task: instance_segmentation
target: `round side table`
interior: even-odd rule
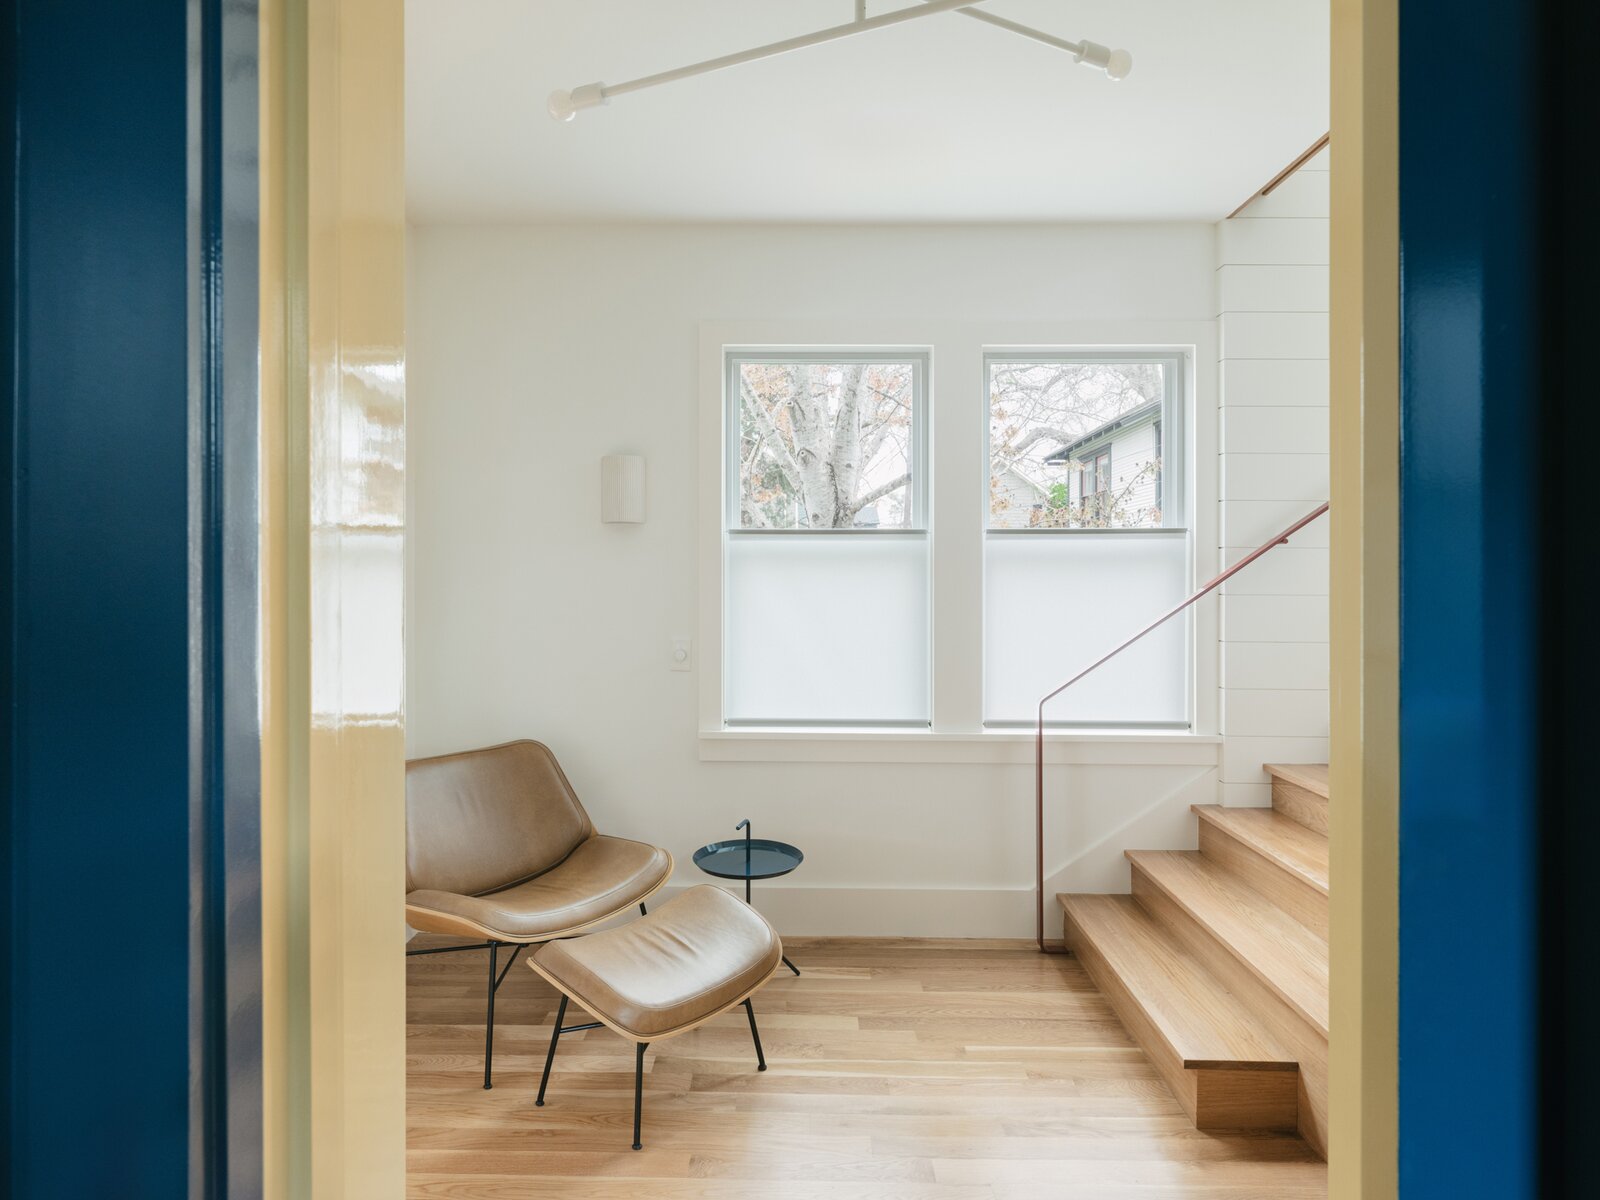
[[[745,838],[711,843],[694,852],[693,861],[703,871],[718,878],[744,880],[745,903],[751,904],[751,885],[753,880],[775,878],[790,873],[804,861],[804,855],[796,846],[778,841],[752,838],[750,820],[744,819],[736,826],[736,830],[745,830]],[[785,955],[781,961],[797,976],[802,973]]]

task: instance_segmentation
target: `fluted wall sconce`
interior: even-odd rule
[[[645,523],[645,457],[633,455],[612,455],[601,458],[601,516],[604,523]]]

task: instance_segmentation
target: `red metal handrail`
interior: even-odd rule
[[[1046,704],[1112,658],[1191,606],[1278,545],[1286,544],[1290,537],[1329,511],[1330,504],[1326,502],[1213,578],[1180,603],[1041,698],[1038,707],[1036,737],[1036,937],[1040,952],[1065,952],[1047,947],[1044,936],[1044,710]]]

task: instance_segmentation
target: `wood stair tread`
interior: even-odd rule
[[[1216,805],[1192,805],[1191,810],[1202,820],[1208,822],[1249,847],[1326,896],[1329,889],[1328,838],[1271,808],[1227,808]]]
[[[1151,851],[1129,850],[1124,853],[1137,870],[1325,1038],[1328,1030],[1328,943],[1277,907],[1269,899],[1193,851]]]
[[[1265,764],[1263,769],[1270,775],[1303,788],[1325,799],[1329,798],[1328,764]]]
[[[1270,1042],[1245,1008],[1205,966],[1129,895],[1057,895],[1059,904],[1113,972],[1147,1020],[1186,1070],[1297,1070],[1297,1062]]]

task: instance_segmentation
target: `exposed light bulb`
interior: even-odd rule
[[[561,89],[551,92],[547,100],[547,110],[551,117],[559,121],[571,122],[579,110],[607,104],[603,83],[595,82],[571,90]]]
[[[547,110],[552,118],[561,121],[572,121],[576,115],[576,109],[573,105],[571,91],[566,89],[558,89],[551,92],[547,100]]]
[[[1079,43],[1074,61],[1102,70],[1114,81],[1123,79],[1132,70],[1132,55],[1126,50],[1112,50],[1100,44],[1085,40]]]

